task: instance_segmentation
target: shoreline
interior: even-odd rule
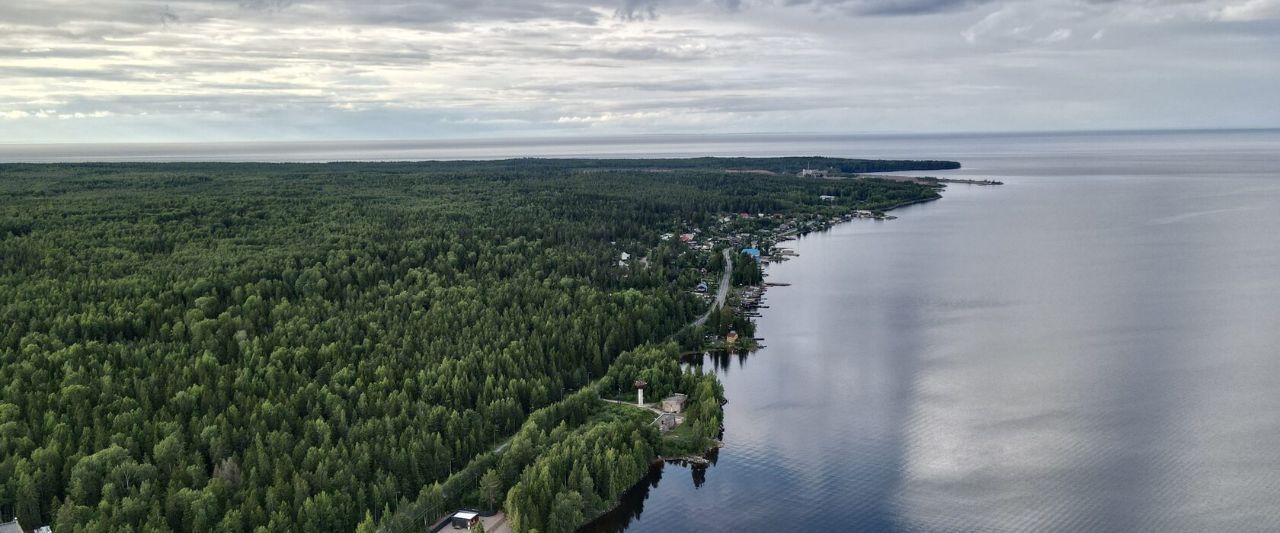
[[[826,225],[815,230],[802,233],[794,232],[789,232],[777,235],[779,239],[771,243],[772,246],[797,239],[811,233],[822,231],[827,231],[839,224],[849,223],[855,220],[871,218],[858,216],[856,211],[834,220],[828,221]],[[899,203],[878,211],[882,214],[909,206],[941,200],[942,196],[931,198],[922,198]],[[763,280],[760,285],[762,294],[765,288],[772,286],[780,286],[776,284],[771,285]],[[779,258],[788,258],[799,257],[793,253],[779,254]],[[874,217],[876,221],[892,220],[898,217]],[[770,256],[770,262],[779,260]]]
[[[716,462],[708,456],[727,446],[723,440],[724,425],[722,420],[719,439],[713,439],[709,447],[701,452],[672,456],[657,455],[650,463],[652,469],[665,469],[668,464],[686,466],[691,469],[710,468]],[[621,493],[618,498],[583,523],[579,529],[586,528],[608,515],[620,509],[628,495],[645,487],[649,482],[646,476]],[[769,274],[765,271],[764,278],[759,284],[748,286],[756,289],[759,297],[763,297],[768,288],[790,286],[790,283],[783,284],[767,282]],[[884,209],[882,213],[914,205],[940,200],[942,196],[931,198],[923,198],[900,203]],[[839,220],[831,223],[819,231],[827,231],[840,224],[852,223],[860,218],[846,215]],[[791,234],[770,244],[772,246],[802,237],[805,234]],[[728,404],[727,392],[722,404]],[[785,257],[799,257],[794,254]],[[765,346],[759,345],[758,349]],[[702,358],[702,354],[697,355]]]

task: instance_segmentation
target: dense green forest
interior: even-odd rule
[[[533,412],[502,454],[486,453],[444,483],[425,486],[415,501],[402,506],[381,524],[383,531],[412,531],[420,527],[420,517],[435,517],[460,504],[468,503],[488,508],[502,502],[513,530],[566,533],[609,508],[609,504],[646,474],[655,455],[672,456],[703,451],[719,431],[723,390],[712,374],[680,370],[676,345],[646,345],[620,355],[604,378],[552,405]],[[633,381],[645,378],[657,398],[676,391],[687,391],[686,423],[674,433],[661,438],[650,411],[600,402],[601,396],[634,395]],[[367,531],[377,531],[371,514],[366,517]]]
[[[646,161],[644,168],[667,166],[664,173],[616,166],[605,174],[590,160],[521,160],[482,162],[280,164],[100,164],[0,165],[0,450],[0,517],[17,516],[25,526],[52,524],[55,531],[350,531],[358,525],[419,518],[407,509],[474,496],[489,469],[522,522],[550,529],[604,504],[635,469],[604,473],[595,454],[655,452],[656,435],[616,434],[636,421],[594,399],[621,374],[657,366],[656,382],[697,393],[708,406],[717,386],[712,378],[680,374],[668,347],[627,352],[678,332],[706,307],[690,290],[714,257],[658,235],[709,226],[722,213],[744,212],[823,217],[854,209],[876,209],[938,195],[933,188],[880,180],[823,180],[724,172],[744,164],[738,160]],[[571,472],[569,486],[546,486],[538,470]],[[694,410],[700,439],[716,421]],[[507,452],[493,453],[496,444],[511,438]],[[619,262],[622,251],[647,260]]]
[[[812,156],[808,157],[778,157],[766,158],[744,157],[711,157],[668,159],[651,158],[641,159],[529,159],[498,161],[498,165],[518,164],[525,168],[563,168],[567,165],[580,170],[761,170],[777,173],[795,174],[804,169],[827,170],[843,173],[863,173],[926,170],[960,169],[960,163],[952,161],[924,160],[869,160]],[[493,162],[475,161],[465,163],[477,168],[485,168]]]

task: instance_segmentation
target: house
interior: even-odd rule
[[[828,176],[828,172],[826,170],[822,170],[810,169],[807,168],[800,171],[800,177],[805,177],[824,178]]]
[[[626,252],[621,252],[620,257],[618,264],[621,268],[627,266],[628,262],[632,255]]]
[[[687,395],[676,393],[662,400],[660,409],[666,413],[680,413],[687,399]]]
[[[684,233],[679,236],[681,242],[688,243],[693,241],[696,236],[692,233]]]
[[[52,530],[50,526],[42,526],[38,528],[37,528],[32,532],[34,533],[52,533]]]
[[[731,331],[725,336],[725,340],[727,344],[735,344],[738,339],[738,335],[735,331]]]
[[[660,240],[663,241],[668,241],[675,236],[671,233],[664,233],[660,235]]]
[[[709,288],[707,282],[702,281],[695,287],[696,292],[703,293],[707,292]]]
[[[657,425],[660,433],[666,433],[672,430],[678,425],[679,421],[676,415],[672,413],[663,413],[656,418],[652,423]]]
[[[819,198],[823,201],[833,201],[837,198],[836,197],[832,195],[820,195]]]
[[[467,510],[459,510],[449,519],[450,523],[454,529],[470,529],[475,523],[479,521],[479,513]]]
[[[16,517],[10,522],[0,523],[0,533],[25,533],[25,530],[21,526],[18,521]]]
[[[760,261],[761,257],[761,253],[759,249],[755,247],[749,247],[741,249],[741,253],[749,256],[756,261]]]

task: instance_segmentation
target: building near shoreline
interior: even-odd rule
[[[683,409],[684,405],[687,400],[686,394],[676,393],[663,399],[661,403],[661,410],[667,413],[680,413]]]
[[[658,428],[661,434],[669,432],[679,424],[679,420],[674,413],[663,413],[656,418],[653,422]]]

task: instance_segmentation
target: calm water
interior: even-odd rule
[[[794,285],[771,289],[758,329],[768,347],[744,358],[704,362],[718,369],[727,391],[725,447],[705,472],[669,464],[629,497],[628,504],[589,530],[603,531],[884,531],[1280,531],[1280,142],[1275,132],[1240,134],[1116,135],[930,139],[902,143],[900,150],[930,157],[956,157],[969,167],[957,174],[1001,178],[1004,187],[952,186],[941,201],[903,209],[895,222],[854,222],[792,243],[800,258],[770,267],[770,280]]]

